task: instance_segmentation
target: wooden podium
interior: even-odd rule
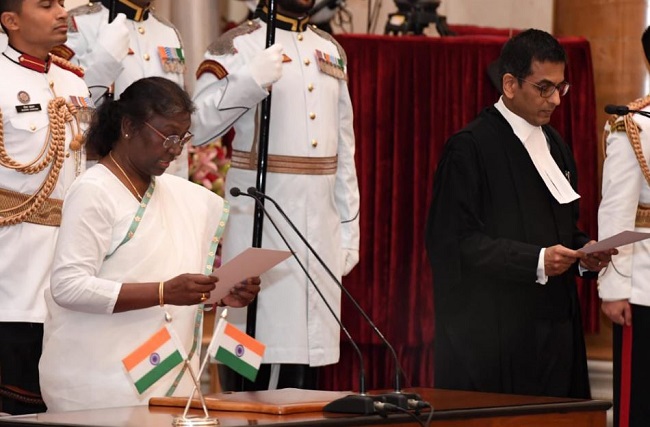
[[[606,427],[606,412],[612,404],[605,401],[512,395],[433,389],[415,388],[407,390],[418,393],[433,406],[434,412],[431,425],[437,427],[513,427]],[[139,406],[80,411],[61,413],[48,413],[0,418],[0,427],[52,426],[63,427],[171,427],[172,417],[183,412],[183,407]],[[316,411],[278,415],[257,412],[211,411],[211,415],[218,418],[221,426],[273,425],[278,426],[381,426],[385,425],[398,426],[417,425],[409,415],[400,413],[390,413],[386,418],[379,415],[364,416],[341,414],[332,414]],[[429,412],[423,412],[420,419],[426,420]],[[192,414],[201,415],[203,411],[191,410]]]

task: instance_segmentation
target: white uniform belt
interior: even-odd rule
[[[27,217],[24,221],[25,222],[49,226],[60,226],[61,222],[61,216],[63,200],[51,198],[47,198],[39,210]],[[0,188],[0,217],[6,217],[17,213],[25,203],[30,203],[29,199],[33,196],[27,195],[9,190]]]
[[[302,157],[296,156],[274,155],[269,154],[267,158],[267,171],[274,173],[311,175],[332,175],[336,173],[338,160],[338,156],[324,157]],[[231,167],[240,169],[253,170],[257,170],[257,155],[242,151],[236,150],[232,150]]]

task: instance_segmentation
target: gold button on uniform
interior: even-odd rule
[[[70,157],[70,152],[66,152],[65,157],[68,158]]]
[[[143,57],[145,61],[149,61],[150,59],[150,55],[146,53],[143,56]]]
[[[318,141],[315,139],[314,138],[311,142],[312,147],[316,148],[318,144]]]
[[[306,66],[309,66],[311,61],[310,60],[309,58],[305,58],[304,61],[303,61]]]
[[[138,27],[138,31],[140,34],[144,34],[145,33],[145,29],[142,27]]]
[[[309,112],[309,117],[312,121],[313,120],[316,118],[316,114],[312,112],[310,114]]]
[[[314,90],[314,85],[310,83],[307,87],[308,91],[311,92]]]
[[[36,129],[36,127],[33,123],[31,126],[30,124],[30,129],[31,131],[35,131]]]
[[[304,40],[303,39],[303,36],[300,32],[297,36],[297,40],[300,41]]]

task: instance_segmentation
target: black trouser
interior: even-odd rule
[[[4,394],[13,395],[13,390],[17,391],[15,398],[0,395],[0,410],[12,414],[24,414],[42,412],[46,410],[45,405],[39,402],[40,394],[38,365],[42,350],[43,330],[43,323],[0,322],[0,383],[3,387]]]
[[[650,426],[650,329],[650,307],[636,305],[632,305],[632,330],[624,333],[623,327],[615,324],[613,330],[614,412],[614,427],[645,427]],[[621,374],[625,370],[631,374],[625,377]],[[629,413],[629,424],[622,422],[627,418]]]
[[[279,378],[277,386],[278,389],[287,388],[314,389],[318,389],[318,368],[300,364],[281,364]],[[238,391],[242,390],[242,377],[237,374],[225,365],[219,364],[219,376],[221,385],[223,391]],[[243,391],[250,391],[267,390],[269,387],[269,383],[272,364],[261,364],[255,383],[247,380],[243,380]]]

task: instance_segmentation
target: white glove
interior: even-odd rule
[[[355,249],[344,248],[344,261],[343,276],[345,276],[356,266],[359,261],[359,251]]]
[[[113,21],[109,24],[102,26],[97,41],[116,61],[120,62],[128,55],[130,40],[130,35],[129,28],[127,24],[125,14],[119,13]]]
[[[283,48],[282,44],[276,43],[258,54],[252,59],[249,65],[251,76],[260,87],[266,89],[281,78],[282,74]]]

